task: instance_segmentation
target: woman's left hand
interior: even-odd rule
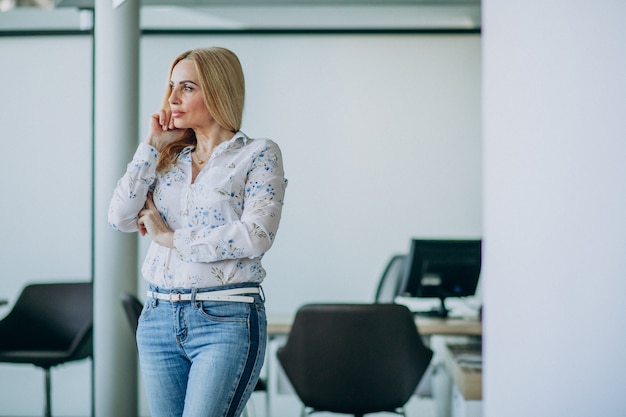
[[[160,214],[153,201],[152,194],[148,194],[145,206],[139,213],[139,217],[137,221],[140,233],[144,236],[147,233],[154,242],[166,247],[172,248],[173,246],[174,233],[166,224]]]

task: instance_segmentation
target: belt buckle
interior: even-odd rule
[[[169,296],[169,301],[172,303],[174,303],[182,301],[180,293],[170,293]]]

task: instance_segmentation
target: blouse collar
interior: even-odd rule
[[[239,130],[240,131],[235,132],[234,136],[230,139],[226,141],[221,143],[215,148],[214,153],[230,147],[234,145],[241,139],[244,146],[251,140],[243,131]],[[196,146],[190,145],[181,150],[181,155],[187,155],[190,157],[191,152],[195,149]]]

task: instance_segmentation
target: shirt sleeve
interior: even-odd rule
[[[137,223],[138,215],[139,211],[143,208],[149,191],[155,180],[156,174],[156,165],[159,154],[156,149],[145,143],[141,143],[136,151],[132,160],[127,166],[126,172],[118,182],[113,194],[108,213],[108,223],[115,229],[124,232],[133,232],[138,230]]]
[[[269,140],[252,154],[252,160],[247,175],[244,196],[244,207],[239,220],[216,227],[193,227],[177,229],[174,234],[174,246],[184,260],[191,262],[215,262],[228,259],[251,258],[261,257],[272,246],[279,226],[287,180],[285,179],[281,151],[274,142]]]

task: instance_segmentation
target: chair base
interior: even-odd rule
[[[321,410],[317,410],[309,407],[303,406],[301,412],[301,417],[306,417],[314,413],[319,412],[324,412]],[[391,411],[385,411],[388,412],[392,412],[399,415],[406,417],[406,414],[404,408],[398,408],[398,409]],[[356,417],[364,417],[365,414],[360,414],[356,413],[358,414],[348,414]],[[369,414],[373,414],[375,413],[371,413]]]
[[[43,368],[45,376],[45,400],[44,417],[51,417],[51,372],[50,368]]]
[[[264,402],[265,412],[264,417],[271,417],[270,410],[270,396],[265,382],[260,379],[253,392],[253,394],[256,393],[263,392],[265,397]],[[257,415],[254,404],[254,399],[252,395],[246,405],[242,413],[242,417],[256,417]]]

